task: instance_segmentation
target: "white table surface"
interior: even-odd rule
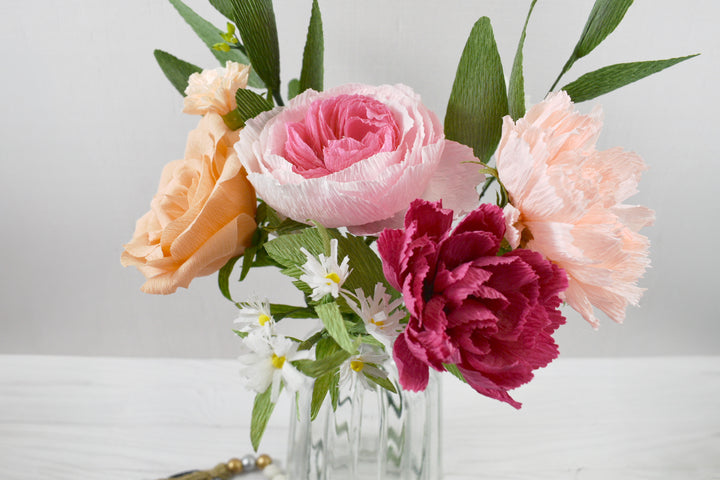
[[[623,359],[559,359],[513,395],[525,405],[519,411],[479,395],[449,376],[444,377],[443,416],[445,480],[488,479],[603,479],[720,479],[720,357],[668,357]],[[150,480],[191,468],[210,468],[219,462],[250,452],[248,433],[252,395],[244,390],[237,374],[238,365],[232,360],[97,358],[0,355],[0,479]],[[281,402],[269,426],[261,450],[283,459],[289,406],[286,399]],[[263,477],[256,474],[237,478],[255,480]]]

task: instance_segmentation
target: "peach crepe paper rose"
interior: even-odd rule
[[[374,234],[386,228],[401,226],[410,203],[417,198],[440,200],[459,215],[475,208],[478,204],[477,185],[484,179],[477,164],[464,162],[477,162],[470,148],[445,139],[442,127],[437,117],[422,104],[418,95],[405,85],[375,86],[348,84],[322,92],[309,90],[291,100],[286,107],[263,113],[248,121],[235,148],[259,197],[283,215],[300,222],[316,221],[327,227],[347,227],[354,234]]]
[[[165,294],[174,293],[179,286],[187,288],[193,278],[211,274],[221,268],[229,259],[242,253],[249,244],[256,227],[254,219],[257,198],[232,147],[239,133],[228,129],[219,115],[210,112],[201,119],[197,128],[189,133],[184,159],[169,163],[163,170],[158,191],[151,203],[151,210],[138,220],[133,238],[125,247],[121,260],[123,266],[134,265],[148,278],[142,289],[146,293]]]
[[[639,288],[637,283],[649,265],[649,240],[638,231],[654,222],[654,211],[642,206],[628,205],[622,202],[637,192],[639,178],[646,167],[639,155],[616,148],[600,151],[595,147],[602,125],[602,113],[598,107],[587,116],[576,111],[570,98],[564,91],[548,95],[546,100],[532,107],[516,124],[507,116],[504,120],[502,138],[496,154],[498,175],[509,194],[511,203],[505,210],[509,231],[506,237],[513,247],[520,246],[538,251],[565,270],[569,278],[569,287],[563,298],[595,328],[599,324],[592,307],[598,308],[619,324],[624,320],[627,304],[637,305],[644,289]]]
[[[200,73],[194,73],[190,75],[185,93],[183,112],[189,114],[204,115],[211,112],[221,115],[225,115],[236,108],[235,94],[238,89],[247,87],[250,67],[236,62],[226,61],[226,67],[204,70]]]

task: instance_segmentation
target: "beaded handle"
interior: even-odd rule
[[[163,480],[227,480],[241,474],[259,470],[270,480],[287,480],[286,476],[279,466],[275,464],[270,456],[266,454],[262,454],[257,457],[248,454],[241,459],[233,458],[226,463],[221,463],[209,470],[196,470],[175,474]]]

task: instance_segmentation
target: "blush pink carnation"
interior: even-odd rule
[[[441,208],[441,202],[431,203],[417,199],[406,213],[404,230],[384,230],[377,241],[386,277],[392,286],[401,291],[410,316],[409,322],[394,344],[393,355],[398,367],[401,386],[415,392],[427,387],[429,367],[442,371],[445,364],[456,364],[466,381],[479,393],[521,407],[507,392],[531,380],[535,369],[545,366],[559,355],[551,334],[565,321],[558,308],[560,304],[559,293],[568,286],[564,271],[534,251],[520,249],[497,256],[506,229],[502,209],[485,203],[469,214],[451,231],[453,212]]]
[[[411,201],[417,198],[432,200],[441,199],[458,214],[472,210],[478,203],[476,187],[484,178],[476,164],[465,162],[476,161],[470,148],[445,139],[442,127],[437,117],[422,104],[418,95],[406,86],[371,86],[352,84],[321,92],[309,90],[291,100],[286,107],[263,113],[248,121],[236,146],[238,154],[259,197],[282,214],[300,222],[315,221],[328,227],[347,227],[355,234],[374,234],[387,227],[399,227]]]
[[[597,107],[590,115],[583,115],[575,110],[569,96],[564,91],[548,95],[546,100],[534,106],[516,123],[505,116],[502,138],[496,154],[499,178],[509,193],[511,204],[506,208],[509,230],[507,237],[513,247],[519,245],[539,252],[565,270],[569,279],[569,287],[563,298],[595,328],[599,323],[593,312],[594,305],[616,322],[622,322],[628,304],[637,305],[643,291],[636,283],[649,265],[648,253],[649,240],[638,232],[641,228],[652,224],[655,214],[647,207],[622,204],[624,200],[636,193],[640,175],[647,168],[639,155],[616,148],[603,151],[596,150],[595,145],[602,126],[601,113]]]

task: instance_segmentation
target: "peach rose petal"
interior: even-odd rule
[[[254,220],[256,197],[232,148],[238,134],[228,129],[219,115],[211,113],[202,118],[197,128],[189,134],[185,159],[172,162],[164,167],[158,192],[151,203],[151,210],[138,221],[133,239],[127,244],[121,258],[122,265],[135,265],[148,279],[141,289],[148,293],[168,294],[180,287],[187,287],[193,278],[214,273],[232,257],[241,254],[249,243],[256,228]]]

